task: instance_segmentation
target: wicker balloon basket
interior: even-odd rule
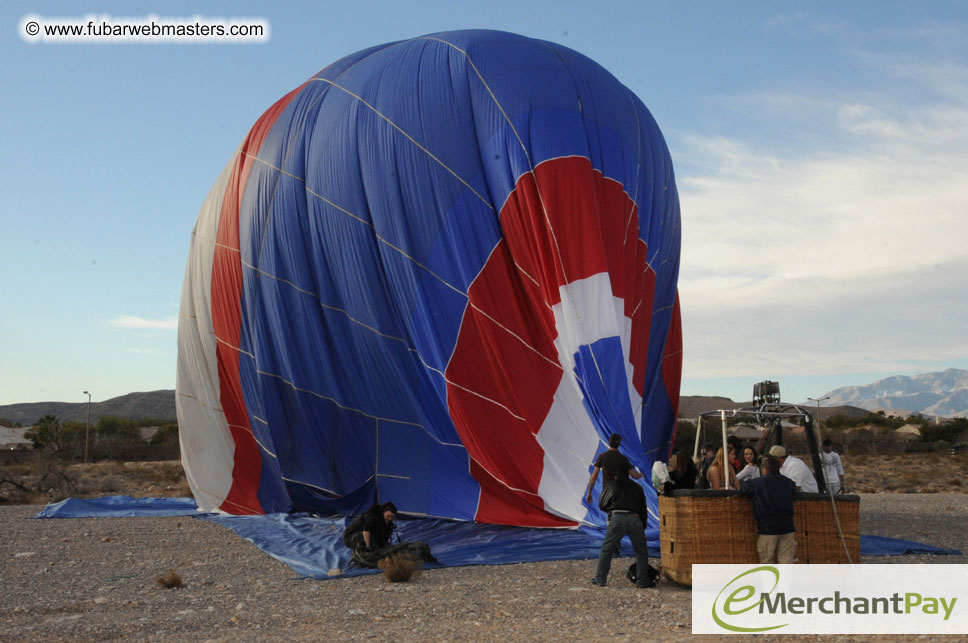
[[[671,496],[659,496],[659,515],[662,573],[676,583],[692,586],[692,564],[741,564],[758,562],[756,528],[750,499],[735,491],[678,490]],[[838,495],[835,500],[836,510],[844,540],[840,538],[832,504],[828,496],[821,494],[797,493],[795,502],[796,550],[798,563],[828,564],[860,562],[859,513],[859,495]]]

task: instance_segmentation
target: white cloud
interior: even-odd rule
[[[177,316],[170,316],[163,319],[148,319],[136,316],[128,315],[120,315],[110,320],[109,324],[116,327],[138,329],[165,330],[177,330]]]
[[[682,265],[680,277],[685,333],[684,379],[784,372],[810,373],[910,369],[912,362],[940,362],[968,357],[968,260],[965,256],[968,227],[968,98],[949,91],[938,103],[903,109],[870,96],[826,108],[838,129],[827,133],[828,147],[797,155],[781,148],[722,137],[690,136],[682,150],[686,166],[702,172],[678,177],[683,223]],[[939,87],[965,77],[965,70],[947,67],[921,76]],[[815,110],[824,101],[807,99],[804,109]]]

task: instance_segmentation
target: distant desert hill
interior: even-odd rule
[[[825,419],[837,413],[860,418],[870,410],[896,415],[913,412],[949,417],[968,416],[968,370],[949,369],[943,373],[931,374],[909,378],[898,376],[863,387],[845,387],[828,393],[831,397],[821,409],[821,419]],[[91,423],[106,415],[132,419],[156,419],[167,421],[176,421],[175,390],[160,390],[148,392],[136,392],[91,404]],[[40,417],[50,414],[62,420],[86,421],[87,402],[40,402],[0,405],[0,417],[28,426],[34,424]],[[681,396],[680,401],[679,418],[694,419],[702,413],[722,409],[735,409],[751,405],[751,402],[735,402],[728,397],[710,396]],[[816,408],[812,403],[800,403],[804,410],[815,412]],[[930,401],[922,408],[912,408],[915,401]],[[925,394],[917,388],[934,387],[933,393]]]
[[[752,402],[735,402],[731,399],[726,397],[710,396],[680,396],[679,417],[685,419],[694,419],[702,413],[723,409],[735,409],[750,405]]]
[[[159,390],[150,392],[136,392],[91,404],[91,423],[95,423],[101,416],[114,416],[129,419],[155,419],[172,422],[176,419],[174,390]],[[85,401],[76,403],[64,402],[51,402],[23,403],[0,406],[0,417],[28,426],[33,425],[39,418],[49,414],[63,420],[86,421],[88,403]]]

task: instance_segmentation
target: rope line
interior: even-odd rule
[[[462,54],[469,65],[476,75],[495,105],[501,113],[518,142],[529,168],[529,173],[534,183],[534,188],[545,224],[555,251],[555,259],[566,284],[570,283],[565,268],[559,243],[550,219],[543,195],[535,174],[535,166],[527,149],[517,130],[506,111],[473,61],[468,52],[447,41],[437,38],[426,38],[430,40],[435,40],[451,47]],[[572,303],[572,313],[577,320],[582,337],[586,334],[583,320],[577,306]],[[606,388],[603,375],[594,352],[590,350],[592,361],[603,389]],[[614,415],[615,413],[611,406],[611,401],[606,395],[606,402]]]
[[[321,78],[314,78],[310,81],[325,82],[352,97],[358,101],[389,124],[433,160],[458,180],[492,211],[495,210],[490,202],[481,195],[463,178],[429,150],[420,143],[401,127],[388,117],[360,96],[346,88],[330,80]]]

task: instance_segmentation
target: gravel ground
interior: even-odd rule
[[[654,589],[638,590],[617,574],[626,566],[616,561],[608,588],[590,586],[594,560],[453,568],[426,571],[410,583],[389,584],[379,575],[319,581],[297,579],[291,570],[225,528],[210,522],[186,518],[67,519],[31,520],[40,506],[0,506],[0,559],[2,566],[0,620],[0,641],[306,641],[376,639],[397,640],[691,640],[691,591],[664,580]],[[904,538],[964,551],[968,532],[968,494],[867,494],[861,500],[861,533]],[[866,563],[967,563],[966,556],[864,557]],[[163,589],[154,580],[171,569],[185,581],[181,589]],[[780,637],[757,637],[757,641],[776,640]],[[855,640],[891,639],[865,636]]]

